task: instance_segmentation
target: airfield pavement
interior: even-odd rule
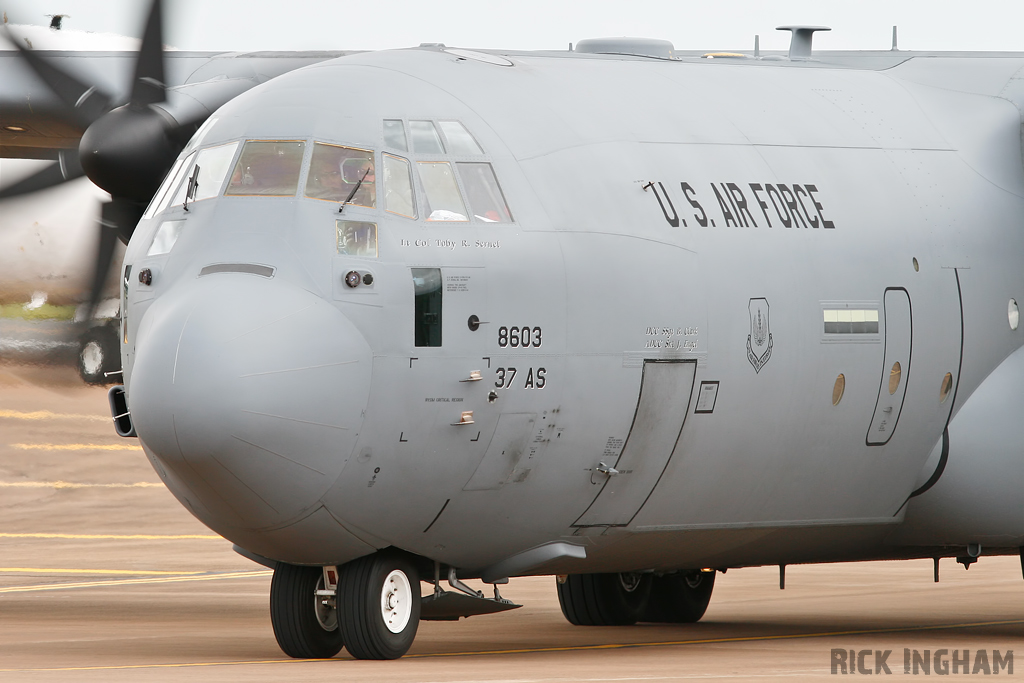
[[[933,584],[931,561],[788,567],[786,591],[779,591],[777,568],[735,569],[719,576],[710,608],[700,624],[588,628],[569,626],[559,611],[552,577],[513,579],[502,594],[526,606],[512,612],[449,623],[423,623],[409,656],[394,662],[353,661],[345,651],[333,660],[297,661],[283,656],[274,639],[268,614],[269,571],[241,557],[186,512],[161,484],[134,440],[116,438],[109,421],[104,389],[82,386],[72,368],[0,364],[0,680],[5,681],[238,681],[506,681],[510,682],[830,679],[831,648],[893,650],[887,662],[894,675],[903,675],[903,649],[1018,649],[1015,676],[1024,676],[1024,582],[1017,557],[984,557],[967,573],[950,559],[942,561],[942,583]]]

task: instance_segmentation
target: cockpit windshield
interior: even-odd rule
[[[272,141],[254,140],[246,142],[232,175],[225,195],[291,196],[296,193],[304,153],[305,141]]]
[[[340,202],[348,201],[352,204],[372,208],[376,207],[376,179],[373,151],[333,145],[318,142],[314,144],[310,169],[305,188],[305,195],[310,198]]]

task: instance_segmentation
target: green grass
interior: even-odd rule
[[[0,306],[0,318],[17,318],[27,320],[69,320],[73,319],[76,307],[72,305],[57,306],[49,304],[45,304],[33,310],[26,310],[23,304],[6,304]]]

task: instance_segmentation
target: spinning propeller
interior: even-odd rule
[[[61,151],[60,161],[0,192],[1,199],[52,187],[85,175],[96,185],[110,193],[112,200],[103,204],[99,224],[99,242],[89,296],[88,321],[99,302],[112,262],[117,239],[127,242],[150,200],[177,156],[205,118],[180,122],[164,108],[155,106],[166,102],[161,0],[153,0],[137,56],[129,101],[121,104],[95,86],[84,83],[13,40],[23,59],[67,108],[67,112],[83,131],[78,150]]]

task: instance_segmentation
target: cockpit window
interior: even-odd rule
[[[305,143],[301,141],[250,141],[246,142],[233,172],[225,195],[293,196],[296,192],[304,153]]]
[[[426,120],[414,120],[409,122],[414,151],[419,154],[444,154],[445,151],[438,133],[432,121]]]
[[[384,183],[384,207],[386,211],[410,218],[416,218],[416,214],[410,163],[406,159],[388,154],[383,154]]]
[[[181,182],[185,173],[190,166],[195,157],[195,153],[193,152],[183,159],[179,159],[172,168],[166,177],[163,184],[154,197],[149,210],[144,215],[144,219],[162,212],[167,206]]]
[[[173,194],[173,199],[169,202],[169,206],[178,206],[184,203],[192,175],[198,166],[199,170],[196,180],[194,195],[189,198],[189,203],[218,196],[238,145],[237,141],[232,143],[204,149],[192,156],[182,168],[182,175],[184,179],[178,184],[177,189]]]
[[[376,180],[373,151],[327,144],[317,142],[314,146],[310,169],[305,188],[306,197],[324,200],[341,202],[350,201],[352,204],[372,208],[376,206]]]
[[[228,144],[207,148],[200,151],[196,159],[196,164],[200,169],[198,176],[198,183],[195,195],[191,201],[198,201],[218,196],[229,171],[230,166],[239,142],[233,142]]]
[[[477,142],[464,126],[459,121],[440,121],[439,125],[447,140],[449,151],[455,155],[482,155],[483,153]]]
[[[386,146],[406,152],[408,149],[404,125],[402,120],[384,120],[383,124],[384,142]]]
[[[475,219],[485,222],[494,222],[505,223],[512,221],[511,215],[493,170],[490,163],[480,163],[458,162],[457,166],[464,185],[472,213]]]
[[[460,194],[451,164],[447,162],[434,162],[422,161],[418,163],[422,183],[427,195],[427,221],[467,221],[466,210]]]

